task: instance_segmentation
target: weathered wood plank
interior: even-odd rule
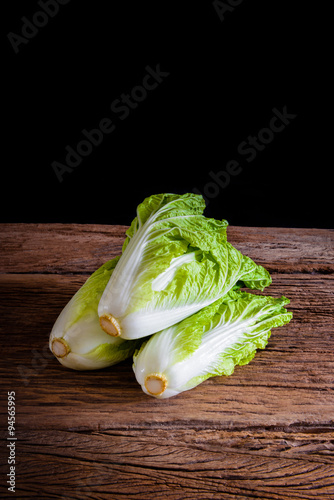
[[[235,377],[235,385],[223,385],[222,380],[212,379],[199,387],[168,400],[154,400],[144,395],[131,375],[131,370],[127,369],[118,371],[118,381],[115,374],[109,378],[107,373],[105,382],[95,375],[79,380],[76,375],[73,380],[78,382],[76,389],[72,383],[68,388],[64,377],[47,388],[44,385],[46,376],[35,378],[27,388],[18,390],[14,384],[10,384],[10,390],[17,389],[17,404],[21,413],[20,428],[26,429],[84,431],[95,431],[113,429],[136,429],[150,427],[155,427],[207,429],[212,428],[226,430],[230,428],[239,429],[293,429],[313,427],[330,428],[333,424],[334,404],[333,395],[321,390],[295,389],[288,388],[259,386],[239,386]],[[120,381],[116,388],[114,383]],[[46,379],[52,384],[51,378]],[[73,374],[67,374],[69,379]]]
[[[91,225],[73,224],[1,224],[1,255],[0,272],[14,273],[19,272],[69,273],[92,272],[102,264],[120,253],[125,236],[126,226]],[[334,231],[321,229],[287,228],[249,228],[230,226],[228,230],[228,238],[239,250],[266,267],[271,272],[322,272],[326,273],[334,271]]]
[[[294,311],[294,319],[289,325],[275,330],[266,349],[259,352],[249,366],[237,367],[232,377],[217,377],[209,380],[193,390],[166,401],[157,401],[143,394],[133,375],[130,360],[105,370],[90,372],[76,372],[63,368],[48,351],[48,335],[53,323],[63,306],[84,280],[86,276],[30,275],[1,275],[2,289],[9,305],[3,315],[11,341],[7,349],[7,369],[15,362],[16,370],[10,369],[12,387],[17,390],[24,417],[22,424],[25,428],[82,429],[89,430],[169,425],[198,428],[214,426],[221,429],[256,427],[294,427],[316,425],[325,427],[333,424],[334,400],[332,389],[334,366],[332,315],[334,275],[273,275],[273,284],[266,292],[277,296],[284,292],[291,300],[290,310]],[[52,416],[48,419],[50,405],[54,408]],[[26,332],[32,332],[28,343]],[[41,420],[35,421],[36,413]]]
[[[39,333],[43,327],[48,331],[67,302],[86,280],[87,275],[72,275],[4,274],[0,275],[0,297],[3,305],[1,319],[7,330],[14,331],[24,327],[36,330],[37,323]],[[295,314],[292,325],[299,321],[301,330],[306,324],[313,323],[312,330],[316,335],[318,325],[325,323],[332,326],[334,299],[334,275],[302,274],[291,275],[287,274],[272,274],[273,283],[262,292],[252,292],[277,296],[286,295],[291,301],[287,308]],[[330,340],[331,327],[327,336],[321,336],[326,342]],[[297,342],[303,341],[303,331]],[[282,330],[289,331],[289,325]]]
[[[258,263],[265,266],[270,272],[301,273],[316,272],[325,273],[334,272],[334,230],[295,228],[266,228],[248,227],[246,228],[233,226],[228,229],[228,239],[243,253],[248,255]]]
[[[333,374],[334,370],[334,330],[333,323],[334,287],[333,231],[305,229],[229,228],[229,239],[236,247],[273,272],[273,284],[262,293],[276,296],[283,294],[291,299],[290,309],[295,314],[292,322],[283,328],[275,329],[266,349],[258,353],[249,365],[237,368],[231,377],[214,377],[194,389],[169,400],[156,400],[145,395],[134,378],[130,360],[100,371],[76,372],[63,368],[48,350],[48,336],[54,322],[63,307],[92,271],[111,257],[120,253],[126,227],[51,224],[5,224],[1,226],[2,260],[0,264],[1,342],[5,356],[0,357],[0,385],[2,394],[15,389],[17,397],[17,497],[52,499],[134,499],[249,500],[253,498],[284,500],[331,500],[334,496],[334,420]],[[2,426],[0,452],[4,457],[0,470],[1,478],[8,472],[5,449],[7,434]],[[6,406],[1,404],[1,422],[6,420]],[[6,499],[7,490],[0,481],[0,490]]]
[[[40,446],[45,446],[45,452],[50,451],[52,446],[56,446],[60,456],[72,456],[75,452],[77,457],[86,460],[102,461],[105,455],[121,455],[124,461],[130,462],[136,465],[145,464],[153,468],[157,461],[163,461],[166,468],[176,464],[188,468],[197,462],[204,462],[206,452],[213,455],[219,454],[236,453],[287,459],[304,459],[310,461],[334,464],[334,457],[331,453],[334,449],[334,429],[322,429],[321,434],[314,429],[304,429],[304,432],[287,430],[283,431],[277,430],[250,429],[244,430],[193,429],[189,427],[179,428],[148,427],[137,430],[117,430],[97,431],[80,433],[55,430],[51,440],[50,431],[20,431],[20,441],[23,447],[30,448],[33,452],[37,452]],[[177,451],[170,455],[166,451],[169,445]],[[187,461],[183,460],[186,454],[191,458]],[[144,463],[139,461],[144,457]],[[150,452],[154,447],[155,453]],[[158,450],[161,444],[162,450]],[[145,449],[145,453],[140,452]]]
[[[56,273],[69,273],[92,272],[105,262],[120,254],[125,236],[126,226],[115,226],[84,224],[1,224],[1,257],[0,272],[13,273],[21,272]]]
[[[84,498],[101,499],[126,497],[143,499],[156,498],[228,499],[259,498],[280,500],[288,498],[330,500],[333,493],[333,466],[310,452],[330,447],[331,436],[324,434],[320,440],[317,434],[303,434],[291,435],[289,440],[281,433],[268,433],[265,439],[270,439],[270,449],[261,443],[261,434],[209,431],[200,432],[177,430],[152,429],[145,432],[111,432],[107,434],[82,434],[63,432],[36,432],[22,433],[20,440],[20,462],[22,469],[17,490],[23,494],[46,493],[52,498]],[[47,483],[36,484],[36,476],[48,478]],[[293,452],[297,442],[298,453]]]

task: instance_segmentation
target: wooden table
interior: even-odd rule
[[[334,368],[333,322],[333,231],[320,229],[251,228],[229,227],[228,238],[237,248],[272,272],[273,284],[263,292],[275,296],[283,294],[290,298],[294,318],[289,325],[274,330],[266,349],[259,352],[249,366],[237,367],[233,376],[212,378],[194,389],[168,400],[156,400],[145,395],[135,380],[130,360],[110,368],[93,372],[76,372],[64,368],[48,351],[48,338],[51,327],[65,304],[90,274],[104,262],[120,253],[126,226],[61,224],[2,224],[1,229],[1,318],[3,326],[1,335],[1,493],[4,498],[31,499],[179,499],[200,500],[215,499],[310,499],[329,500],[334,498],[333,432],[334,402],[333,388]],[[8,471],[7,391],[16,391],[16,495],[7,491],[6,478]]]

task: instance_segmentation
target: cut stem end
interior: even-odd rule
[[[167,387],[167,383],[168,385],[167,379],[164,374],[156,373],[157,374],[152,374],[148,375],[145,379],[145,387],[148,393],[154,396],[158,396],[162,394],[165,390]]]
[[[54,338],[52,342],[51,349],[54,355],[58,358],[62,358],[66,356],[70,352],[70,348],[67,342],[62,338]]]
[[[121,335],[121,329],[119,324],[117,320],[110,314],[104,314],[99,318],[101,328],[108,334],[115,337]]]

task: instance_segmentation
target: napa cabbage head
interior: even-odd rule
[[[137,207],[137,215],[127,232],[122,255],[102,295],[98,308],[102,328],[111,335],[120,336],[125,339],[135,339],[148,336],[180,321],[212,303],[225,294],[237,284],[260,290],[271,283],[270,274],[261,266],[257,265],[249,258],[243,255],[227,241],[226,229],[228,225],[226,220],[221,221],[205,217],[203,213],[205,206],[202,196],[190,193],[184,195],[168,194],[161,194],[148,197]]]
[[[100,326],[98,312],[98,304],[103,292],[120,257],[116,257],[103,265],[89,277],[82,287],[77,291],[62,311],[56,321],[50,334],[49,343],[50,348],[61,364],[69,368],[80,370],[88,370],[102,368],[113,365],[133,355],[135,349],[139,347],[138,342],[133,342],[111,336],[105,333]]]
[[[137,380],[146,394],[159,398],[168,398],[195,387],[210,377],[221,375],[228,376],[232,374],[236,365],[243,365],[249,363],[254,356],[258,348],[264,349],[270,336],[272,328],[281,326],[289,322],[292,317],[292,313],[287,311],[285,307],[290,301],[285,297],[275,298],[266,296],[257,295],[238,290],[229,292],[226,296],[181,322],[154,335],[142,344],[141,348],[134,355],[133,369]]]

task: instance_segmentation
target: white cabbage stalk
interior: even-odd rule
[[[208,307],[179,323],[154,335],[147,341],[143,343],[139,351],[135,353],[133,367],[136,378],[145,393],[157,398],[169,398],[194,387],[210,377],[220,375],[232,375],[235,365],[242,365],[248,363],[254,356],[257,348],[263,349],[266,345],[272,328],[284,325],[289,322],[293,315],[283,307],[290,302],[285,297],[277,298],[256,295],[240,291],[232,291],[224,297]]]
[[[270,275],[262,266],[258,266],[250,259],[243,255],[227,242],[226,233],[227,222],[206,218],[202,214],[206,204],[201,196],[193,194],[178,195],[170,194],[162,194],[148,197],[137,207],[137,216],[132,223],[123,247],[123,253],[104,291],[98,306],[101,327],[110,335],[132,340],[145,337],[177,323],[212,303],[225,294],[240,281],[249,288],[262,289],[271,283]]]
[[[90,276],[83,286],[78,290],[59,315],[52,329],[49,340],[49,347],[61,364],[69,368],[80,370],[89,370],[98,369],[113,365],[133,355],[138,343],[110,336],[103,331],[100,325],[97,310],[99,300],[119,258],[117,257],[102,266]]]

